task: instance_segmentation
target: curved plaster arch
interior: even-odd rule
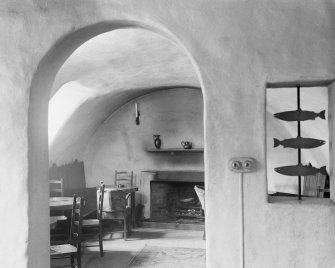
[[[200,82],[203,98],[205,98],[204,86],[200,70],[191,54],[178,38],[167,29],[160,25],[150,25],[135,21],[121,20],[123,21],[106,21],[87,26],[76,31],[68,34],[56,42],[41,60],[34,74],[30,88],[30,96],[28,118],[28,159],[29,163],[28,180],[29,210],[28,215],[29,225],[27,255],[29,256],[28,263],[28,267],[41,267],[49,261],[49,242],[48,238],[49,230],[48,219],[49,209],[48,202],[49,194],[46,190],[49,186],[48,180],[44,179],[48,176],[48,103],[53,82],[58,71],[67,58],[73,53],[75,49],[88,40],[102,33],[118,29],[135,27],[142,28],[155,32],[168,38],[186,54],[189,58]],[[35,194],[37,184],[41,191],[38,196]]]

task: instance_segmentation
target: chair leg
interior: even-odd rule
[[[70,259],[71,268],[74,268],[75,267],[74,262],[74,255],[73,257],[71,254]]]
[[[131,223],[130,225],[129,219],[127,223],[127,228],[128,236],[130,236],[132,232],[131,227]]]
[[[78,268],[79,268],[83,267],[81,265],[81,254],[78,254],[77,257],[77,264]]]
[[[102,225],[100,222],[99,227],[99,242],[100,252],[100,256],[103,257],[103,240],[102,242],[103,236],[103,232]]]
[[[125,217],[124,220],[124,241],[128,240],[127,239],[127,217]]]

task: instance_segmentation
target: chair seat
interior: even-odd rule
[[[77,254],[77,248],[74,246],[70,244],[61,244],[63,245],[58,245],[50,246],[50,255],[53,256],[71,255],[73,255]]]
[[[83,219],[82,226],[82,227],[86,227],[99,226],[99,220],[97,219],[85,219],[84,221]]]

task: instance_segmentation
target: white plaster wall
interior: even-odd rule
[[[26,267],[27,263],[25,253],[26,255],[29,226],[28,221],[28,202],[29,198],[28,191],[28,161],[27,157],[28,147],[27,126],[28,122],[27,117],[27,111],[29,91],[29,87],[25,81],[26,71],[21,68],[13,70],[24,62],[23,55],[18,55],[13,58],[2,58],[5,53],[15,55],[18,42],[10,44],[10,36],[16,32],[22,30],[22,21],[15,17],[4,14],[0,16],[0,29],[7,29],[5,32],[1,31],[4,40],[0,45],[0,55],[1,59],[0,68],[1,93],[0,102],[1,111],[0,116],[0,150],[1,154],[0,159],[0,206],[1,216],[0,225],[2,236],[0,240],[0,246],[1,266],[8,267]]]
[[[89,188],[97,185],[102,181],[108,184],[114,184],[114,174],[115,170],[133,170],[138,183],[141,176],[141,171],[146,170],[204,170],[203,153],[177,153],[173,155],[166,153],[157,153],[147,152],[146,149],[154,148],[153,138],[153,134],[160,134],[162,142],[161,148],[182,148],[181,141],[188,140],[192,142],[194,147],[199,148],[204,148],[203,107],[203,100],[201,91],[196,89],[178,88],[179,89],[161,90],[135,99],[123,106],[110,116],[98,129],[91,138],[86,148],[84,156],[86,183]],[[135,103],[137,103],[140,114],[140,125],[135,125]]]
[[[139,21],[166,33],[171,32],[179,39],[199,67],[204,94],[206,184],[208,193],[206,205],[207,227],[207,267],[241,267],[241,241],[239,189],[239,175],[228,171],[226,164],[231,156],[251,156],[257,159],[258,167],[257,172],[246,174],[244,178],[246,249],[246,267],[331,267],[335,265],[334,242],[334,204],[315,204],[307,207],[297,203],[290,205],[268,205],[266,200],[265,131],[265,81],[276,81],[333,78],[334,74],[334,4],[330,1],[242,1],[222,0],[210,1],[128,1],[32,1],[28,0],[14,1],[5,0],[1,2],[0,30],[2,37],[0,48],[1,115],[2,121],[0,146],[1,180],[0,204],[8,204],[14,199],[15,205],[2,207],[2,214],[14,217],[9,221],[1,221],[1,228],[11,238],[19,236],[18,240],[0,240],[1,258],[3,267],[23,267],[46,268],[49,264],[47,233],[48,225],[47,185],[44,181],[47,176],[47,104],[52,81],[56,71],[72,50],[93,35],[119,26],[123,27],[122,20]],[[60,42],[65,35],[83,27],[100,22],[106,22],[77,33]],[[52,47],[53,49],[41,64],[29,91],[33,75],[41,59]],[[5,190],[4,180],[12,182],[11,191]],[[20,226],[13,227],[13,222],[20,222]],[[29,243],[24,242],[29,236]],[[28,104],[30,104],[28,121]]]

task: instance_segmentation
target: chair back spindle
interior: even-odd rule
[[[97,218],[100,222],[102,220],[103,206],[104,196],[105,186],[103,182],[101,182],[100,185],[98,193],[98,207],[97,214]]]
[[[73,199],[72,214],[71,218],[70,235],[70,244],[76,247],[79,255],[81,251],[82,229],[82,223],[83,219],[82,210],[85,205],[85,199],[81,197],[77,197],[75,194]]]
[[[50,193],[52,197],[55,194],[61,196],[59,197],[63,197],[64,195],[64,182],[63,178],[59,178],[61,179],[51,179],[49,180],[50,188]]]
[[[134,185],[134,176],[133,171],[129,172],[125,171],[118,171],[116,170],[115,172],[114,185],[118,187],[123,187],[130,186],[130,187]]]

